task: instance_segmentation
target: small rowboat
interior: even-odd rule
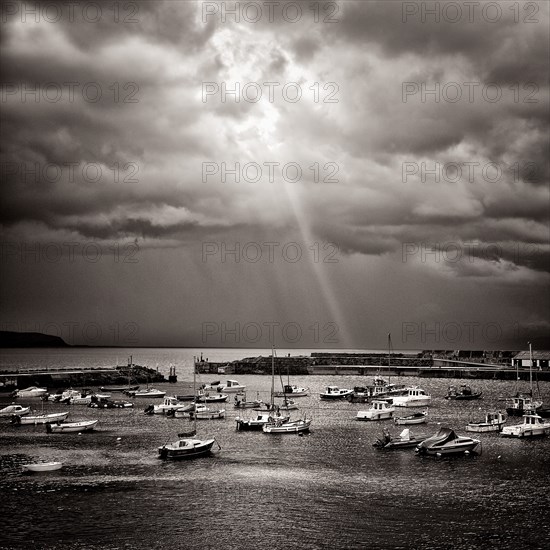
[[[44,462],[46,463],[41,463],[27,464],[22,466],[23,471],[34,472],[43,472],[59,470],[62,466],[62,462]]]
[[[46,429],[48,433],[71,433],[91,431],[95,428],[99,421],[97,420],[88,421],[76,422],[60,424],[46,424]]]
[[[311,419],[301,419],[296,421],[282,422],[281,420],[277,420],[273,422],[269,422],[262,427],[262,432],[269,434],[278,434],[297,433],[301,433],[309,431],[311,423]]]
[[[19,425],[27,425],[32,424],[36,425],[57,422],[62,422],[66,419],[70,412],[64,412],[62,413],[56,413],[46,414],[34,416],[26,416],[22,417],[18,415],[12,415],[12,423]]]
[[[10,405],[0,410],[0,417],[5,417],[9,416],[16,415],[22,416],[28,414],[30,411],[30,407],[24,407],[20,405]]]
[[[409,425],[425,423],[427,420],[427,410],[423,412],[417,412],[411,415],[403,417],[398,417],[393,420],[396,425]]]

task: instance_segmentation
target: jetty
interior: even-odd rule
[[[275,367],[278,372],[295,376],[312,375],[343,375],[364,376],[378,374],[385,376],[411,376],[433,378],[494,379],[501,380],[529,379],[529,367],[514,365],[513,358],[520,352],[467,352],[423,351],[415,354],[405,353],[386,354],[366,353],[337,353],[315,352],[310,355],[275,357]],[[200,360],[196,363],[198,372],[214,375],[225,374],[243,375],[248,374],[271,374],[271,355],[266,356],[249,357],[229,362],[213,362]],[[536,376],[539,381],[550,381],[550,368],[537,367]]]
[[[167,381],[165,377],[156,370],[143,366],[133,364],[113,367],[65,368],[52,368],[36,370],[28,369],[19,369],[13,372],[7,371],[0,373],[0,387],[5,391],[34,385],[48,387],[70,387],[93,386],[123,385],[128,384],[129,380],[134,384],[158,383]]]

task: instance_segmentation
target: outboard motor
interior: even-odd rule
[[[154,405],[150,404],[144,409],[144,413],[147,414],[153,414],[154,409]]]
[[[21,416],[19,415],[14,414],[11,418],[11,423],[14,424],[20,425],[21,423]]]

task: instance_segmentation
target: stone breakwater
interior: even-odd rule
[[[318,352],[307,356],[296,356],[274,357],[275,374],[296,376],[303,375],[352,375],[356,376],[380,374],[386,376],[412,376],[438,378],[457,378],[515,380],[517,375],[516,368],[510,364],[466,361],[458,359],[451,359],[423,353],[415,354],[394,354],[390,357],[386,354],[352,354],[348,353],[336,354]],[[272,371],[272,362],[271,355],[245,358],[229,362],[216,362],[200,361],[196,364],[198,372],[216,376],[233,374],[238,375],[259,374],[270,375]],[[541,381],[550,381],[550,371],[536,371],[535,377]],[[529,369],[519,369],[519,376],[523,379],[529,376]]]
[[[50,388],[117,385],[159,383],[167,381],[165,377],[154,369],[134,364],[131,368],[127,366],[118,366],[111,368],[94,368],[52,369],[37,371],[2,372],[0,380],[3,384],[2,389],[6,391],[35,385]]]

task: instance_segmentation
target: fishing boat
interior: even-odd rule
[[[244,394],[239,394],[235,395],[234,400],[234,407],[239,409],[252,408],[260,408],[264,404],[262,400],[258,399],[251,401],[246,401],[246,393],[242,393]]]
[[[533,400],[533,384],[532,369],[533,365],[532,354],[532,345],[529,341],[529,354],[530,358],[529,379],[529,393],[520,393],[516,383],[516,395],[510,398],[506,411],[509,416],[522,416],[538,410],[542,408],[543,402],[540,400]],[[516,367],[516,374],[517,382],[519,382],[519,361]]]
[[[482,391],[474,392],[469,385],[463,384],[458,387],[454,386],[450,386],[447,394],[444,399],[461,400],[471,400],[480,398],[482,395]]]
[[[48,390],[45,388],[40,388],[36,386],[31,386],[24,389],[20,389],[15,391],[12,395],[15,397],[24,397],[29,398],[36,397],[40,397],[48,393]]]
[[[331,400],[343,399],[353,394],[353,390],[349,389],[343,389],[336,386],[327,386],[324,392],[320,393],[320,399]]]
[[[364,420],[368,421],[385,420],[392,418],[395,410],[394,406],[385,400],[373,400],[370,409],[363,411],[358,411],[356,417],[357,420]]]
[[[100,391],[105,392],[120,392],[125,393],[123,392],[135,391],[139,390],[139,385],[135,385],[131,386],[130,385],[126,386],[122,386],[104,387],[100,387]]]
[[[223,419],[225,416],[225,409],[211,409],[203,405],[195,405],[194,409],[189,412],[190,418],[203,419]]]
[[[485,432],[500,431],[503,425],[506,421],[506,417],[499,411],[497,412],[489,412],[485,414],[485,419],[481,421],[477,421],[469,422],[466,427],[466,431],[471,432],[475,432],[480,433]]]
[[[166,394],[166,392],[153,388],[149,388],[145,389],[127,392],[131,397],[138,398],[163,398]]]
[[[394,423],[397,425],[410,425],[421,424],[427,422],[427,417],[428,411],[426,410],[422,412],[416,412],[410,415],[402,417],[398,417],[394,418]]]
[[[509,405],[506,409],[507,414],[510,416],[522,416],[526,413],[532,411],[536,411],[542,407],[542,401],[536,401],[529,395],[522,394],[518,394],[510,399]]]
[[[283,391],[275,392],[274,395],[276,397],[303,397],[307,396],[309,392],[309,388],[305,388],[294,385],[286,384],[283,389]]]
[[[226,402],[229,396],[227,394],[223,394],[217,393],[211,394],[207,391],[203,391],[199,390],[197,394],[197,399],[196,397],[197,402],[211,403],[218,402]]]
[[[264,425],[267,424],[272,417],[270,413],[265,412],[259,414],[255,417],[246,419],[245,418],[237,417],[235,419],[237,425],[236,427],[237,431],[261,431]],[[290,416],[283,416],[279,414],[278,417],[276,414],[275,418],[282,420],[282,422],[288,422]]]
[[[265,424],[262,428],[262,432],[269,434],[277,434],[300,433],[309,431],[312,420],[310,419],[301,419],[293,421],[289,421],[285,422],[281,419],[272,418],[272,420]]]
[[[546,422],[538,415],[534,413],[523,414],[523,423],[516,425],[503,427],[500,435],[503,437],[515,437],[519,438],[530,437],[543,436],[550,433],[550,422]]]
[[[397,436],[392,436],[389,431],[385,429],[382,437],[377,439],[373,445],[375,448],[382,449],[401,449],[415,447],[426,439],[427,435],[413,435],[410,429],[406,428]]]
[[[46,431],[49,433],[78,433],[90,431],[93,431],[95,427],[98,424],[99,420],[92,420],[88,421],[65,423],[46,423]]]
[[[239,393],[243,392],[247,386],[239,384],[239,382],[235,380],[228,380],[225,385],[218,386],[217,391],[221,393]]]
[[[151,405],[145,409],[145,413],[160,414],[166,414],[170,412],[174,412],[182,409],[188,406],[177,399],[177,397],[167,397],[165,396],[162,404],[156,405]]]
[[[19,415],[13,415],[11,420],[13,424],[20,425],[32,425],[43,424],[55,422],[62,422],[66,419],[70,412],[64,412],[60,413],[54,413],[20,417]]]
[[[416,387],[407,387],[405,395],[397,395],[391,398],[395,407],[424,407],[430,404],[431,400],[431,396],[426,394],[424,390],[415,386]]]
[[[42,472],[53,471],[58,470],[62,468],[62,462],[45,462],[41,463],[26,464],[22,466],[22,470],[28,472]]]
[[[207,455],[211,452],[213,446],[216,441],[214,438],[208,439],[199,439],[195,437],[197,432],[196,425],[197,415],[194,415],[194,428],[191,432],[187,433],[178,434],[179,439],[158,447],[158,455],[161,459],[170,460],[191,459]],[[194,357],[193,388],[193,393],[196,393],[195,379],[196,377],[196,360]]]
[[[0,410],[0,417],[10,417],[16,415],[22,416],[28,414],[30,411],[30,407],[24,407],[20,405],[13,404],[7,406]]]
[[[459,454],[481,453],[481,443],[479,440],[464,436],[458,436],[451,428],[441,427],[439,432],[421,442],[415,450],[418,454],[435,455],[437,456]]]

